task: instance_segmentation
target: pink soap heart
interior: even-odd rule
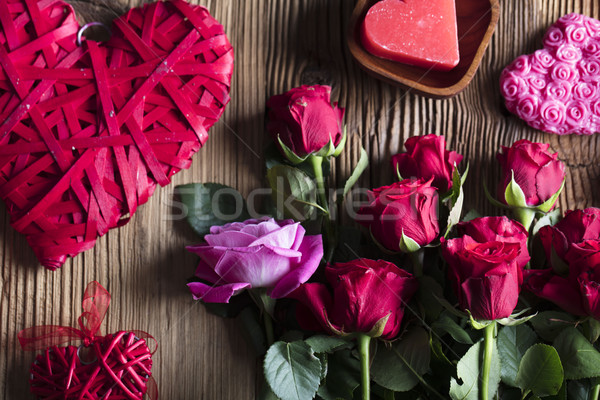
[[[533,128],[557,134],[592,134],[600,131],[600,21],[583,15],[572,13],[562,17],[548,29],[544,37],[543,44],[544,48],[528,55],[519,56],[503,70],[500,81],[501,92],[505,99],[507,108],[524,120]]]

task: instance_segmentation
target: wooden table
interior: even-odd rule
[[[549,143],[568,167],[566,186],[559,203],[563,209],[599,205],[600,137],[556,136],[535,131],[505,110],[498,86],[501,69],[518,55],[539,49],[544,30],[559,17],[569,12],[580,12],[600,19],[599,0],[503,0],[499,25],[473,82],[461,95],[449,100],[432,100],[392,87],[368,76],[355,65],[345,44],[346,27],[355,2],[348,0],[199,0],[224,25],[235,50],[236,60],[231,100],[222,120],[213,127],[207,145],[196,155],[192,168],[177,175],[170,186],[159,189],[128,225],[105,235],[92,249],[67,262],[57,273],[42,269],[23,237],[12,229],[3,206],[0,215],[1,258],[0,293],[0,399],[21,399],[28,398],[28,369],[35,355],[19,349],[16,333],[25,327],[46,324],[74,325],[80,312],[82,292],[87,283],[96,279],[112,293],[112,302],[102,332],[129,328],[150,332],[160,343],[153,370],[162,399],[254,399],[258,361],[240,333],[239,322],[208,315],[201,304],[194,302],[186,288],[186,278],[193,274],[197,258],[183,248],[200,240],[179,216],[173,202],[175,185],[193,182],[217,182],[230,185],[247,195],[253,188],[266,187],[262,152],[268,140],[265,130],[265,102],[269,96],[302,84],[328,84],[333,86],[333,96],[346,110],[346,121],[350,136],[344,153],[335,161],[333,179],[340,186],[358,158],[361,143],[369,153],[371,165],[359,183],[368,188],[392,183],[393,175],[389,160],[391,155],[403,150],[401,145],[408,136],[428,133],[445,134],[449,147],[464,155],[471,165],[465,206],[486,213],[496,212],[482,196],[482,179],[493,188],[500,176],[495,156],[500,145],[509,145],[520,138]]]

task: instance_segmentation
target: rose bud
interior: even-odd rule
[[[484,243],[496,241],[510,243],[516,243],[520,245],[520,253],[516,260],[517,264],[520,268],[524,268],[530,260],[530,258],[527,246],[528,233],[521,224],[504,216],[495,216],[493,217],[486,217],[476,218],[470,221],[460,223],[456,226],[458,236],[462,236],[466,235],[470,237],[478,243]]]
[[[301,327],[314,330],[316,326],[332,334],[343,335],[354,333],[364,333],[372,337],[381,337],[385,339],[392,339],[398,335],[405,307],[417,290],[418,282],[411,274],[386,261],[380,260],[358,259],[345,263],[338,263],[325,268],[326,278],[333,290],[331,292],[326,285],[321,283],[308,283],[302,285],[289,296],[300,301],[298,316]]]
[[[419,247],[425,246],[437,238],[439,231],[437,211],[438,205],[438,195],[436,189],[430,185],[432,180],[427,181],[406,179],[388,186],[373,189],[370,193],[370,203],[359,210],[358,222],[369,228],[374,239],[381,245],[391,251],[413,252],[415,248],[407,248],[407,243],[415,244]]]
[[[271,218],[265,218],[258,220],[250,220],[211,227],[210,233],[204,237],[206,244],[187,247],[190,251],[196,253],[201,259],[194,276],[208,283],[192,282],[188,284],[194,298],[205,302],[228,303],[230,298],[245,289],[256,288],[268,288],[267,294],[273,298],[281,298],[286,296],[300,285],[308,280],[316,270],[323,255],[322,235],[305,236],[305,230],[299,223],[292,220],[278,221]]]
[[[445,150],[446,144],[444,137],[431,134],[411,137],[405,141],[405,145],[407,152],[398,154],[392,156],[392,162],[395,170],[404,178],[420,178],[426,180],[433,178],[433,186],[443,192],[448,191],[452,186],[452,176],[455,166],[461,162],[463,157],[455,152]]]
[[[570,248],[575,244],[587,240],[594,239],[600,239],[600,209],[596,208],[588,208],[583,210],[566,211],[563,219],[553,226],[545,226],[540,229],[538,234],[545,251],[547,262],[558,272],[566,272],[566,255]]]
[[[562,188],[565,177],[565,166],[558,158],[557,153],[549,153],[549,144],[534,143],[524,139],[516,142],[510,147],[502,146],[502,151],[496,156],[502,167],[503,179],[498,188],[498,194],[502,202],[514,207],[536,207],[543,212],[549,212],[554,206]],[[516,190],[520,190],[523,194],[524,199],[519,196],[512,196],[506,197],[507,188],[512,181],[516,186]]]
[[[462,237],[449,240],[442,240],[442,254],[448,265],[448,274],[461,308],[469,311],[475,320],[494,320],[509,317],[516,307],[523,278],[522,269],[519,265],[520,244],[503,241],[492,241],[480,243],[467,234]]]
[[[323,157],[340,155],[346,139],[342,121],[345,109],[337,107],[337,103],[331,104],[330,98],[331,88],[327,86],[315,85],[295,88],[283,94],[272,96],[267,102],[269,121],[266,128],[277,144],[283,155],[290,161],[296,164],[302,162],[310,155],[315,155]]]
[[[568,274],[564,276],[557,274],[553,269],[537,270],[530,270],[525,272],[525,288],[539,297],[550,301],[566,311],[579,316],[590,316],[600,321],[600,240],[587,240],[577,244],[572,244],[566,254],[566,259],[568,263]]]

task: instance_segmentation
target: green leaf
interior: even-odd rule
[[[311,348],[305,342],[300,341],[291,343],[279,342],[274,343],[269,349],[265,357],[264,364],[264,371],[265,377],[271,388],[276,395],[283,400],[299,400],[312,399],[315,395],[320,385],[321,363],[319,359],[315,356]]]
[[[575,328],[567,328],[555,339],[553,344],[560,356],[565,373],[565,379],[579,379],[596,377],[600,377],[600,354],[588,340]]]
[[[529,348],[537,342],[537,337],[531,328],[525,325],[517,326],[506,326],[501,329],[498,335],[498,349],[501,361],[501,378],[503,383],[513,387],[517,387],[516,379],[522,357]]]
[[[417,301],[425,315],[426,319],[430,321],[436,320],[443,309],[443,307],[438,300],[438,298],[443,298],[443,289],[437,281],[430,276],[424,275],[418,278],[419,284],[416,296]]]
[[[558,394],[563,382],[564,373],[560,358],[555,348],[545,344],[535,344],[527,350],[522,359],[519,368],[516,380],[517,385],[525,393],[530,392],[539,397],[543,397]]]
[[[210,227],[213,226],[223,225],[230,222],[247,220],[249,217],[245,201],[240,193],[236,190],[228,186],[215,183],[195,183],[193,184],[180,185],[175,188],[175,193],[178,194],[185,208],[186,217],[187,221],[190,225],[198,234],[203,236],[210,233]]]
[[[583,379],[581,380],[574,380],[568,381],[567,386],[567,398],[570,400],[586,400],[591,399],[592,394],[594,385],[590,379]]]
[[[344,339],[337,337],[321,335],[316,335],[306,339],[305,343],[310,346],[315,353],[319,353],[332,352],[349,345],[349,343]]]
[[[468,164],[462,178],[460,175],[457,168],[454,169],[453,174],[453,180],[452,195],[449,202],[449,216],[448,216],[446,232],[444,237],[447,237],[453,226],[460,222],[460,217],[462,210],[464,198],[464,192],[462,186],[468,172]]]
[[[366,169],[368,167],[369,161],[368,153],[361,147],[360,153],[360,157],[350,176],[345,183],[342,198],[345,197],[356,183],[362,174]]]
[[[273,198],[280,213],[283,212],[284,217],[302,221],[310,218],[317,209],[323,212],[327,212],[317,204],[317,195],[315,182],[305,173],[300,169],[284,165],[275,165],[267,171],[267,178],[273,191]]]
[[[463,222],[467,222],[477,218],[483,217],[482,216],[477,210],[473,209],[469,211],[468,211],[462,219]]]
[[[450,334],[453,339],[459,343],[472,345],[473,341],[467,332],[451,318],[446,314],[442,314],[438,320],[431,325],[432,329],[441,336],[446,333]]]
[[[399,247],[402,252],[407,253],[412,253],[416,252],[421,249],[420,245],[417,242],[411,238],[405,235],[403,231],[402,230],[402,235],[399,243]]]
[[[506,203],[510,206],[522,208],[527,207],[526,197],[522,189],[514,179],[514,170],[510,172],[512,172],[512,176],[511,180],[507,186],[505,190],[505,197]]]
[[[450,397],[454,400],[479,400],[479,372],[481,369],[482,342],[478,342],[469,348],[467,352],[459,361],[457,365],[457,377],[462,380],[462,384],[459,384],[457,380],[451,377],[450,392],[449,391]]]
[[[352,399],[354,391],[360,385],[360,363],[358,359],[353,357],[349,349],[345,349],[334,353],[328,356],[328,360],[329,366],[327,374],[324,381],[318,389],[318,395],[325,400]]]
[[[551,342],[566,328],[574,325],[574,318],[569,314],[557,311],[545,311],[538,314],[533,318],[530,321],[534,328],[534,329],[539,336],[546,341]]]
[[[431,354],[429,342],[429,336],[423,328],[419,327],[414,327],[405,333],[401,339],[393,343],[392,348],[379,348],[371,367],[371,375],[373,380],[378,384],[388,389],[396,391],[403,392],[410,390],[418,384],[421,379],[421,375],[428,371]]]
[[[462,381],[461,385],[455,378],[451,378],[450,387],[450,397],[454,400],[479,400],[479,388],[480,374],[483,364],[483,340],[474,344],[460,360],[457,365],[457,375]],[[493,347],[489,377],[488,398],[492,399],[497,391],[501,379],[500,366],[500,359],[496,343],[494,343]]]
[[[266,350],[266,339],[260,319],[260,317],[255,307],[245,307],[240,313],[238,317],[244,328],[242,332],[246,339],[252,346],[258,355],[264,354]]]

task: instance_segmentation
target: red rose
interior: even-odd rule
[[[426,180],[433,178],[433,186],[439,190],[444,192],[449,190],[452,186],[452,174],[455,166],[461,162],[463,157],[455,152],[445,150],[446,145],[444,137],[432,134],[411,137],[405,141],[405,145],[407,152],[392,156],[392,161],[395,171],[398,171],[403,178],[420,178]]]
[[[557,275],[553,269],[539,270],[530,270],[525,272],[525,288],[540,297],[549,300],[570,313],[581,316],[590,316],[600,320],[600,240],[587,240],[577,244],[572,244],[566,255],[569,266],[568,276]]]
[[[418,282],[411,274],[386,261],[380,260],[359,259],[344,263],[338,263],[325,268],[325,275],[333,291],[332,293],[324,283],[311,283],[303,284],[289,296],[300,301],[299,310],[303,305],[311,312],[310,316],[302,312],[298,313],[299,323],[306,329],[314,328],[314,318],[323,330],[336,334],[366,333],[373,337],[380,336],[385,339],[393,339],[399,333],[405,306],[417,290]]]
[[[437,213],[438,197],[437,191],[431,185],[431,178],[428,182],[406,179],[391,185],[372,189],[370,203],[359,210],[358,222],[369,228],[374,238],[386,248],[392,251],[401,251],[400,244],[403,234],[414,241],[420,246],[427,245],[438,236],[439,228]]]
[[[456,226],[458,236],[462,236],[466,235],[470,237],[478,243],[483,243],[496,241],[501,242],[516,243],[520,245],[520,253],[516,260],[517,264],[520,268],[524,268],[530,260],[527,245],[528,233],[521,224],[504,216],[498,217],[487,217],[477,218],[470,221],[460,223]]]
[[[298,157],[303,158],[310,154],[317,153],[332,141],[334,147],[339,145],[343,137],[343,127],[342,120],[344,113],[344,108],[338,108],[336,103],[332,106],[330,100],[331,87],[316,85],[314,86],[302,86],[291,90],[283,94],[273,96],[266,102],[269,109],[267,129],[277,144],[281,142]],[[322,155],[333,155],[328,153]],[[283,154],[287,156],[283,149]]]
[[[492,241],[481,243],[466,235],[460,238],[444,241],[442,245],[442,254],[448,265],[448,273],[461,307],[465,310],[469,310],[473,318],[480,320],[494,320],[510,316],[516,307],[523,278],[522,269],[518,264],[520,253],[520,244],[501,241]]]
[[[552,254],[553,250],[560,260],[566,261],[566,254],[573,244],[592,239],[600,239],[600,209],[596,208],[588,208],[583,210],[566,211],[563,219],[553,226],[544,226],[539,231],[539,236],[544,247],[548,262],[552,265],[553,258]],[[552,266],[558,267],[556,264]]]
[[[508,204],[515,206],[538,206],[550,199],[560,190],[565,176],[565,166],[558,158],[557,153],[551,154],[548,150],[549,144],[533,143],[524,139],[516,142],[510,147],[502,147],[502,152],[496,156],[503,169],[503,179],[498,189],[498,194],[501,200],[506,203],[505,192],[508,185],[511,181],[514,173],[514,179],[524,193],[526,204]],[[555,205],[552,204],[545,212],[549,211]]]

